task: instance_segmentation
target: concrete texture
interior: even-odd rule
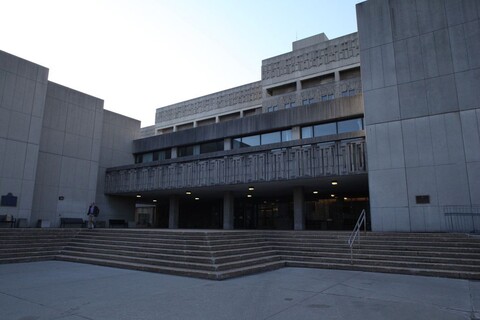
[[[99,160],[100,139],[102,134],[101,130],[103,122],[103,101],[99,99],[49,81],[47,89],[43,121],[43,130],[39,131],[40,140],[37,176],[35,180],[35,190],[30,225],[34,226],[38,219],[49,220],[52,226],[59,226],[61,217],[84,217],[88,204],[95,200]],[[65,200],[59,201],[58,196],[63,196]]]
[[[362,65],[362,77],[365,112],[367,154],[369,166],[369,180],[372,222],[372,230],[377,231],[445,231],[442,214],[443,206],[454,205],[470,208],[479,200],[479,184],[472,176],[479,176],[471,170],[478,167],[478,145],[480,140],[478,114],[479,106],[479,91],[475,85],[479,76],[480,44],[479,2],[470,0],[447,1],[433,0],[416,1],[412,0],[395,1],[369,0],[356,5]],[[419,195],[430,195],[430,204],[416,203],[415,198]],[[387,82],[386,69],[390,75]]]
[[[79,319],[102,320],[111,319],[286,319],[422,319],[454,320],[480,318],[480,282],[440,278],[314,269],[289,268],[221,282],[55,261],[0,265],[0,308],[4,320],[37,319],[47,320],[54,319],[72,320]]]
[[[40,135],[47,85],[48,69],[4,52],[0,50],[0,195],[11,193],[19,199],[16,207],[1,207],[2,214],[12,215],[16,218],[29,218],[33,199],[35,175],[39,153]]]

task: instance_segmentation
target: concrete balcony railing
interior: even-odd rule
[[[106,173],[106,180],[105,193],[110,194],[116,194],[143,191],[166,190],[199,187],[208,187],[258,182],[268,182],[353,174],[366,173],[367,169],[365,151],[365,141],[363,137],[359,139],[303,145],[298,145],[282,148],[251,153],[236,154],[182,162],[178,161],[170,163],[138,167],[134,166],[108,169]]]

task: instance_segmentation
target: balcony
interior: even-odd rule
[[[168,190],[201,187],[210,187],[259,182],[270,182],[303,179],[312,179],[320,177],[358,174],[367,173],[365,146],[365,141],[363,137],[350,140],[345,140],[315,143],[315,138],[306,142],[314,142],[305,145],[306,141],[289,144],[285,147],[249,152],[240,152],[236,150],[231,150],[220,156],[190,160],[174,159],[158,164],[153,163],[149,166],[131,166],[108,169],[106,173],[105,194],[118,194],[145,191]]]

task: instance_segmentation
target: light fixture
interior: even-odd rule
[[[346,197],[344,197],[344,200],[348,200],[348,198]]]
[[[190,191],[186,191],[186,195],[191,195],[193,193]]]
[[[333,194],[329,195],[333,198],[335,197],[335,194]]]
[[[197,201],[201,199],[199,197],[195,197],[195,201],[196,199]]]
[[[254,187],[252,186],[247,189],[250,191],[254,191]]]
[[[141,198],[141,195],[139,194],[136,195],[137,198]]]
[[[251,194],[247,194],[247,197],[250,198],[253,196]]]
[[[331,183],[333,185],[338,185],[338,181],[336,180],[332,180]]]
[[[155,199],[151,200],[155,203],[158,201]]]
[[[315,190],[314,192],[313,190],[313,194],[318,194],[319,192]]]

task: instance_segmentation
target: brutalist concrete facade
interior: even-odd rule
[[[357,5],[357,15],[361,53],[362,75],[369,170],[370,201],[372,229],[386,231],[444,231],[448,229],[444,215],[450,206],[469,208],[465,213],[472,213],[480,203],[480,26],[480,1],[471,0],[435,0],[431,1],[399,0],[370,0]]]
[[[48,69],[4,52],[0,50],[0,195],[16,197],[15,203],[4,203],[0,208],[0,214],[6,214],[18,218],[29,219],[31,215],[37,169],[38,158],[48,81]]]
[[[143,129],[142,138],[134,141],[134,152],[137,158],[136,164],[106,169],[106,194],[127,197],[136,197],[141,204],[167,202],[166,206],[154,214],[170,216],[168,227],[251,228],[305,229],[313,226],[313,220],[319,225],[335,218],[326,217],[328,209],[324,202],[338,201],[350,208],[357,204],[350,201],[361,199],[363,205],[368,207],[367,166],[365,151],[365,133],[363,129],[363,105],[360,74],[360,50],[357,33],[330,40],[323,34],[294,42],[290,52],[262,61],[262,80],[253,83],[157,109],[155,126]],[[210,224],[188,223],[197,217],[188,211],[193,207],[198,212],[203,200],[212,206],[204,211],[219,212],[220,217],[206,214],[203,219],[214,221]],[[273,202],[271,212],[284,211],[276,218],[269,218],[269,226],[260,222],[247,225],[238,220],[262,219],[262,205]],[[337,131],[337,127],[348,121],[355,121],[356,127]],[[207,144],[215,144],[217,149],[203,152],[202,147]],[[316,133],[323,126],[334,128],[332,132]],[[349,190],[348,184],[355,184],[358,190]],[[258,138],[258,142],[248,143],[243,141]],[[332,188],[332,180],[341,182]],[[193,198],[199,201],[186,206]],[[288,136],[280,140],[280,133]],[[306,131],[314,128],[309,136]],[[360,210],[351,216],[359,216]],[[254,213],[247,217],[246,211]],[[268,140],[277,135],[277,140]],[[251,188],[256,191],[246,194]],[[221,204],[217,210],[216,202]],[[336,228],[342,228],[341,222]]]
[[[48,81],[48,69],[39,65],[0,51],[0,193],[3,199],[17,199],[13,201],[1,201],[0,214],[6,214],[16,219],[20,226],[36,226],[39,221],[43,221],[43,226],[59,226],[61,217],[85,218],[87,207],[92,201],[96,201],[102,209],[103,220],[113,216],[130,215],[135,203],[127,199],[105,199],[103,190],[104,172],[107,166],[132,163],[132,140],[138,136],[141,122],[103,110],[103,100]]]
[[[104,219],[115,218],[134,220],[142,226],[181,228],[349,229],[362,209],[367,209],[372,230],[410,232],[449,231],[471,231],[480,227],[480,3],[475,0],[368,0],[357,5],[358,32],[329,40],[324,33],[294,42],[291,52],[263,60],[260,81],[157,109],[155,125],[140,130],[139,122],[102,109],[104,101],[48,81],[48,69],[0,51],[0,195],[18,197],[15,206],[1,206],[0,212],[35,224],[37,220],[49,220],[55,227],[61,217],[83,217],[86,205],[94,199],[99,203]]]

